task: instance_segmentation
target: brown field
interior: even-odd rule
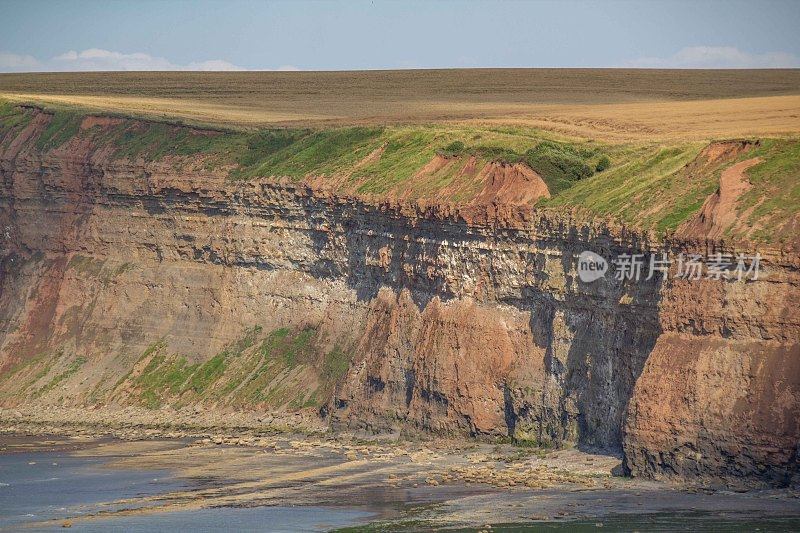
[[[800,70],[639,70],[617,69],[473,69],[341,72],[288,72],[195,73],[191,72],[0,74],[0,97],[55,106],[78,107],[134,115],[247,128],[270,125],[325,125],[470,122],[529,126],[555,131],[571,136],[617,140],[652,139],[702,139],[722,137],[780,135],[800,132]]]

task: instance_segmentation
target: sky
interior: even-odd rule
[[[603,1],[470,1],[466,0],[418,1],[296,1],[208,0],[188,1],[0,0],[0,72],[116,70],[336,70],[493,67],[771,68],[800,66],[800,0],[698,1],[679,0]]]

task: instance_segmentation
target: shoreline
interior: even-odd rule
[[[419,441],[382,437],[370,440],[341,433],[283,433],[256,426],[234,435],[238,427],[212,428],[145,427],[132,422],[114,427],[91,422],[61,424],[15,418],[11,425],[5,411],[0,418],[0,444],[14,438],[42,448],[67,450],[71,457],[107,458],[107,467],[123,471],[169,470],[185,488],[139,497],[108,501],[98,513],[66,518],[69,523],[103,520],[121,520],[189,511],[267,507],[337,508],[375,511],[371,524],[401,528],[413,523],[434,527],[475,527],[487,524],[520,524],[596,520],[663,515],[683,520],[687,512],[702,518],[709,514],[732,515],[737,520],[754,517],[800,520],[800,493],[789,489],[757,490],[738,492],[614,476],[621,459],[615,456],[592,454],[573,449],[552,450],[440,438]],[[48,527],[66,520],[48,521]]]

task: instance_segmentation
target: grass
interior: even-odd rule
[[[142,405],[155,410],[168,403],[178,406],[207,401],[238,406],[268,405],[274,407],[289,406],[293,408],[318,407],[328,400],[334,386],[347,372],[353,353],[338,347],[324,353],[319,348],[316,328],[308,327],[298,329],[278,328],[264,335],[259,325],[245,331],[243,337],[232,343],[219,353],[202,363],[189,363],[184,356],[168,353],[165,342],[161,341],[149,346],[139,359],[140,370],[129,373],[116,384],[111,393],[124,386],[134,390]]]
[[[611,165],[607,155],[601,153],[598,147],[590,148],[570,143],[553,141],[546,138],[521,153],[507,147],[482,145],[470,148],[460,141],[453,141],[439,153],[452,157],[467,155],[475,156],[485,160],[509,163],[524,163],[542,176],[551,194],[556,194],[572,186],[577,182],[594,174],[596,166],[602,161],[608,161],[603,170]]]
[[[42,396],[53,390],[62,383],[78,372],[80,369],[87,361],[84,357],[78,357],[70,363],[64,371],[55,376],[45,385],[38,390],[34,395],[35,398]]]
[[[729,231],[728,237],[746,237],[757,242],[777,244],[797,239],[792,230],[800,212],[800,139],[762,139],[757,146],[733,158],[706,165],[691,165],[705,145],[700,143],[693,143],[670,146],[654,145],[643,152],[624,155],[624,162],[577,184],[554,198],[540,202],[542,206],[578,206],[599,214],[608,215],[643,228],[661,233],[675,230],[699,211],[706,199],[718,189],[720,176],[723,170],[738,161],[759,157],[764,161],[745,172],[752,187],[740,197],[736,210],[745,223],[739,229]]]
[[[439,147],[448,141],[444,139],[439,140],[436,129],[430,127],[422,128],[404,128],[387,131],[387,135],[382,140],[384,148],[383,154],[377,161],[362,168],[350,178],[350,183],[356,184],[356,192],[364,194],[380,194],[389,193],[408,181],[427,163],[435,156]]]
[[[753,239],[761,241],[787,242],[796,238],[796,227],[792,224],[800,214],[800,143],[800,139],[766,139],[746,157],[760,157],[764,160],[747,171],[748,179],[752,185],[751,189],[743,194],[740,200],[739,213],[750,213],[746,218],[746,223],[754,228]]]
[[[19,108],[11,102],[2,100],[0,98],[0,127],[4,130],[18,129],[25,126],[30,120],[33,114],[29,112],[20,112]]]
[[[36,147],[43,153],[60,146],[76,135],[98,146],[113,146],[113,159],[158,161],[168,157],[179,158],[202,156],[208,169],[226,168],[232,179],[248,179],[260,176],[278,176],[298,180],[308,176],[323,176],[341,181],[337,186],[345,192],[376,194],[402,194],[415,199],[435,194],[452,184],[469,157],[477,157],[481,166],[492,161],[525,162],[539,172],[556,192],[591,173],[601,147],[595,143],[569,143],[560,141],[558,137],[526,128],[455,126],[406,127],[342,127],[327,129],[260,130],[255,132],[200,130],[166,123],[123,120],[113,127],[79,130],[84,112],[59,110],[55,112],[45,130],[36,140]],[[414,178],[438,153],[457,160],[458,164],[449,165],[447,173]],[[481,190],[468,182],[458,200],[468,200]],[[372,160],[367,158],[377,150],[382,152]],[[26,112],[20,109],[16,115],[23,116]]]
[[[112,147],[112,159],[159,161],[169,158],[173,166],[190,165],[193,172],[198,161],[206,170],[225,173],[234,181],[273,176],[296,181],[311,178],[342,194],[358,194],[376,198],[435,199],[442,202],[469,203],[480,195],[486,183],[477,178],[479,171],[491,162],[521,163],[535,170],[545,181],[552,197],[537,204],[542,207],[574,207],[661,233],[674,231],[698,212],[708,196],[716,190],[722,170],[733,162],[728,159],[701,168],[690,164],[708,143],[704,141],[601,142],[574,138],[531,127],[517,125],[435,124],[420,126],[397,125],[283,129],[271,128],[253,131],[190,128],[174,124],[123,119],[112,126],[79,129],[86,111],[57,110],[34,143],[43,154],[77,137],[93,145]],[[762,157],[765,161],[749,170],[753,187],[741,200],[741,212],[752,229],[738,228],[730,237],[745,237],[767,244],[792,240],[791,228],[798,215],[800,199],[796,177],[800,169],[800,138],[765,138],[747,157]],[[30,119],[33,111],[0,101],[0,145],[7,145]],[[92,267],[75,263],[75,269]]]
[[[698,210],[707,196],[715,190],[718,182],[713,172],[689,181],[682,172],[690,162],[698,156],[703,145],[697,143],[666,147],[656,146],[645,149],[642,153],[629,153],[623,163],[578,183],[541,205],[554,206],[578,206],[601,215],[609,215],[627,222],[634,222],[645,228],[661,231],[672,229]]]
[[[534,170],[544,177],[551,194],[556,194],[570,187],[577,182],[594,174],[594,169],[597,163],[590,166],[589,160],[595,157],[596,153],[585,149],[581,150],[569,144],[544,141],[525,153],[524,161]]]
[[[361,128],[357,127],[298,133],[293,136],[286,131],[279,137],[268,131],[270,141],[276,138],[282,142],[270,142],[261,158],[253,150],[237,157],[237,162],[250,165],[234,172],[233,176],[239,179],[256,176],[286,176],[296,179],[311,175],[332,177],[347,176],[343,187],[362,194],[400,194],[412,198],[431,196],[452,185],[471,156],[477,158],[480,165],[495,161],[526,164],[541,174],[553,193],[558,192],[593,174],[596,163],[603,155],[599,146],[585,143],[569,143],[552,140],[543,134],[532,136],[531,131],[522,129],[515,131],[468,127],[382,128]],[[437,154],[457,161],[444,172],[423,176],[417,175]],[[479,192],[481,187],[473,187],[470,192],[456,199],[466,201]],[[373,160],[364,159],[378,150],[382,152]]]
[[[247,170],[240,173],[239,177],[247,177],[257,175],[274,175],[301,178],[310,174],[329,175],[352,166],[371,151],[383,130],[379,128],[350,127],[316,131],[284,140],[282,146],[268,145],[266,151],[261,153],[261,158],[257,158],[254,154],[241,156],[239,160],[254,160],[254,164]]]
[[[74,113],[63,111],[57,111],[44,131],[38,138],[35,145],[37,149],[44,151],[50,149],[59,147],[76,135],[79,130],[82,117]]]
[[[226,366],[226,360],[227,354],[222,353],[216,355],[202,365],[193,372],[189,381],[189,386],[192,391],[197,394],[201,394],[215,381],[224,374]]]
[[[116,158],[132,160],[142,156],[150,160],[158,160],[168,155],[192,155],[210,151],[214,146],[214,140],[213,135],[203,135],[195,134],[191,129],[160,123],[151,123],[138,127],[125,127],[113,140],[118,147],[115,153]]]
[[[323,361],[321,372],[325,381],[330,382],[335,382],[344,377],[348,370],[353,357],[352,353],[342,350],[339,346],[335,346],[331,351],[327,353]]]

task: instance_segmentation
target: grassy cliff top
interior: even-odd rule
[[[0,74],[0,97],[67,108],[80,107],[98,111],[248,129],[269,126],[310,127],[356,125],[439,124],[457,122],[534,127],[573,136],[614,141],[659,139],[692,140],[734,136],[800,134],[800,70],[654,70],[608,69],[457,69],[427,70],[338,72],[246,72],[224,73],[163,72]]]
[[[91,145],[110,148],[111,158],[145,162],[168,161],[172,166],[224,173],[231,180],[271,177],[310,182],[338,192],[374,198],[424,199],[444,203],[496,202],[564,208],[578,207],[600,215],[608,215],[643,229],[665,232],[677,230],[695,218],[719,188],[723,171],[738,163],[756,159],[740,179],[748,182],[733,203],[735,223],[718,236],[778,244],[795,240],[800,210],[800,136],[756,137],[710,141],[660,139],[606,142],[561,135],[549,130],[516,124],[460,123],[405,125],[273,128],[250,130],[205,129],[167,122],[142,120],[107,114],[101,121],[88,110],[58,108],[45,112],[45,120],[30,142],[42,153],[68,150],[71,142],[91,140]],[[39,108],[21,106],[0,99],[0,153],[43,112]],[[550,197],[529,193],[540,176]],[[526,177],[527,168],[536,173],[533,181]]]

